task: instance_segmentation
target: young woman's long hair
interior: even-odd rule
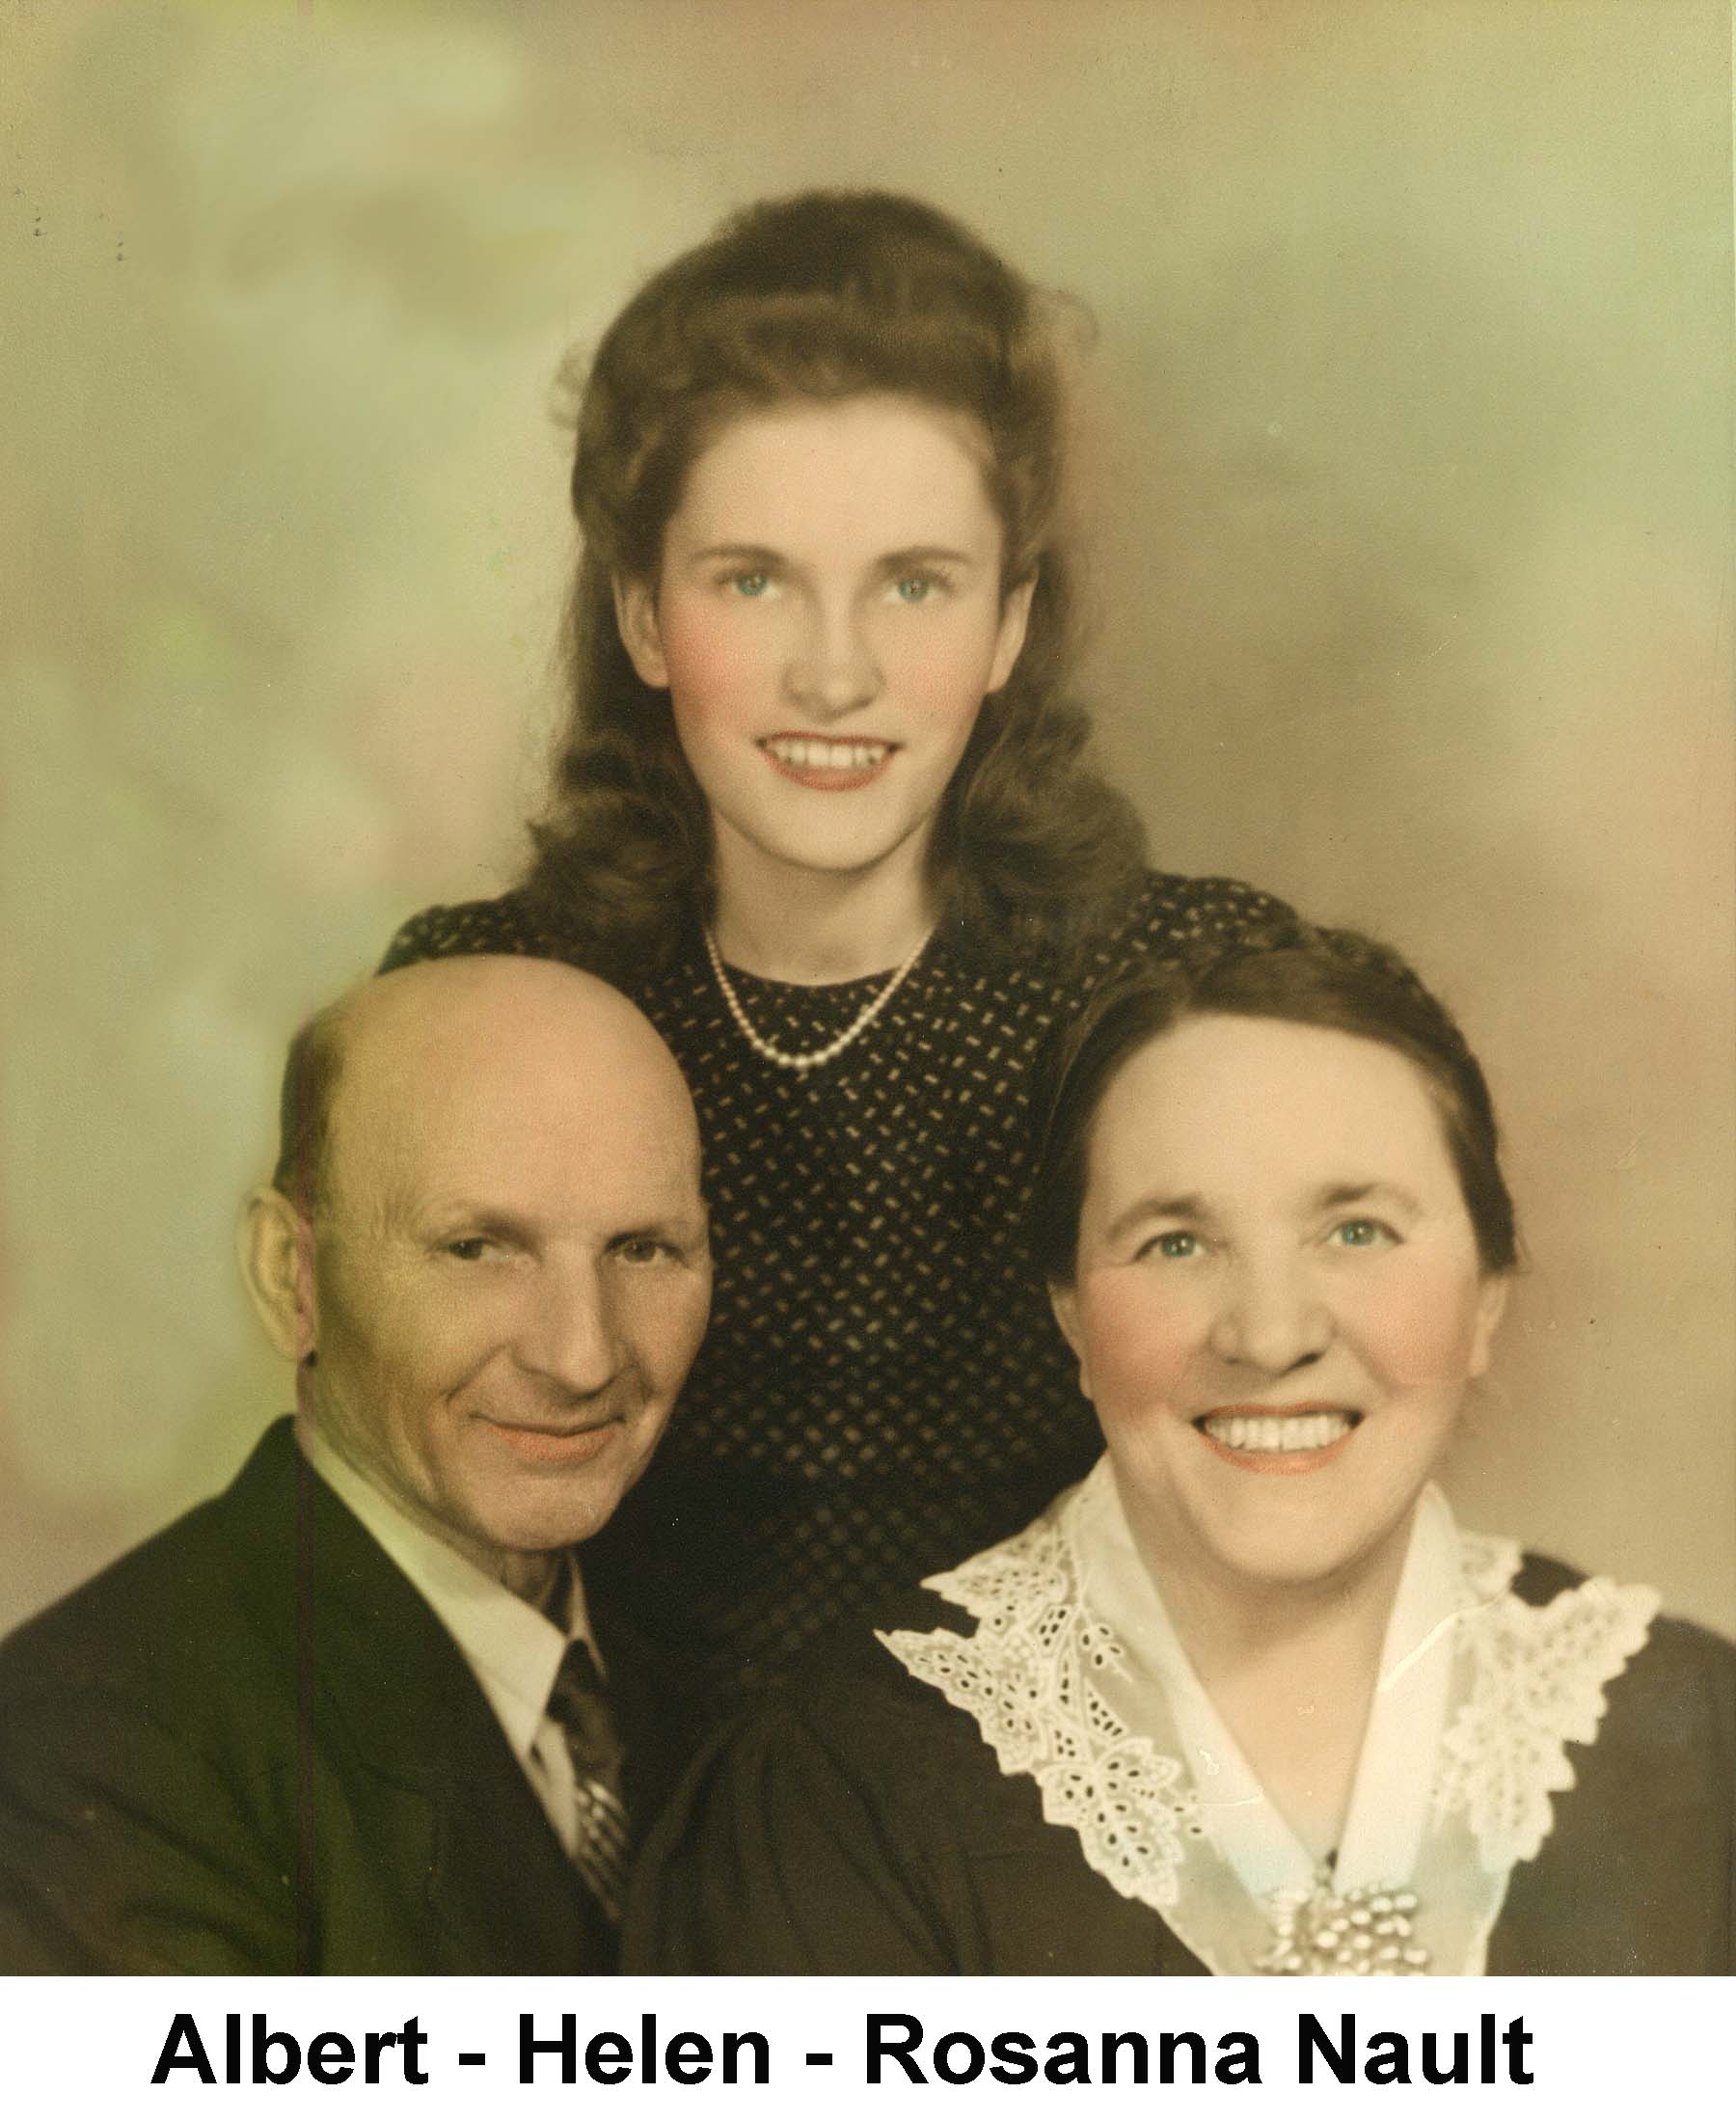
[[[713,912],[712,832],[707,803],[680,748],[667,693],[640,682],[619,639],[612,591],[616,578],[656,584],[665,530],[693,461],[732,416],[794,400],[832,401],[871,392],[909,395],[972,416],[990,441],[984,479],[1004,530],[1003,594],[1036,576],[1025,643],[1009,682],[987,701],[943,802],[931,853],[931,877],[948,941],[982,962],[1042,946],[1064,956],[1112,918],[1134,890],[1144,854],[1131,806],[1083,764],[1088,718],[1067,695],[1072,593],[1059,525],[1063,406],[1058,366],[1042,297],[965,230],[925,203],[876,192],[813,192],[750,206],[654,277],[610,326],[583,379],[571,492],[583,544],[566,627],[571,708],[523,894],[539,925],[581,960],[613,975],[652,969],[672,945],[683,911]]]

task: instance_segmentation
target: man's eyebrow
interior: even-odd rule
[[[530,1235],[530,1224],[521,1213],[469,1196],[454,1195],[424,1203],[418,1219],[430,1231],[442,1233],[461,1227],[475,1232],[522,1239]]]
[[[674,1207],[640,1217],[615,1234],[617,1239],[675,1233],[701,1236],[710,1233],[710,1209],[701,1201],[690,1205]]]

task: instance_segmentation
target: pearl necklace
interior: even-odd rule
[[[868,1001],[846,1029],[822,1047],[800,1054],[787,1052],[760,1034],[751,1023],[730,980],[709,925],[703,931],[707,953],[731,1019],[753,1050],[764,1059],[782,1069],[801,1074],[823,1067],[842,1054],[869,1029],[915,965],[935,932],[931,928],[892,972],[882,989]]]

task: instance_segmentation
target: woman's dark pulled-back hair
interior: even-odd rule
[[[1399,955],[1361,934],[1286,921],[1198,956],[1146,965],[1101,991],[1068,1030],[1051,1063],[1031,1215],[1032,1237],[1040,1267],[1053,1285],[1072,1284],[1096,1117],[1113,1080],[1135,1054],[1189,1018],[1217,1015],[1267,1019],[1340,1031],[1387,1046],[1418,1068],[1437,1107],[1485,1273],[1509,1271],[1519,1260],[1515,1211],[1500,1164],[1498,1125],[1483,1073],[1453,1020]]]
[[[641,683],[619,638],[613,601],[615,578],[655,584],[665,530],[693,461],[733,416],[793,401],[831,402],[865,394],[900,394],[974,418],[989,439],[985,484],[1004,529],[1003,594],[1036,577],[1025,644],[1009,682],[986,706],[942,805],[933,856],[942,921],[954,942],[986,955],[1040,943],[1063,950],[1092,931],[1133,887],[1143,852],[1131,806],[1080,765],[1088,721],[1065,693],[1071,645],[1071,580],[1059,528],[1065,406],[1044,298],[959,224],[926,203],[880,192],[818,191],[751,205],[654,276],[607,331],[583,380],[571,492],[584,545],[567,619],[571,711],[525,892],[541,926],[601,970],[642,969],[670,945],[680,908],[712,911],[712,836],[706,802],[680,748],[667,693]]]

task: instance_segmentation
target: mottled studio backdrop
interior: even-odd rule
[[[1728,18],[1722,5],[1671,0],[0,0],[0,559],[5,1003],[0,1625],[33,1608],[226,1478],[288,1388],[256,1341],[230,1261],[233,1203],[268,1160],[274,1079],[285,1034],[424,901],[485,893],[510,873],[555,711],[549,652],[570,548],[549,380],[565,344],[593,336],[641,277],[741,200],[823,180],[886,183],[931,195],[1090,309],[1085,506],[1096,532],[1094,684],[1107,746],[1140,797],[1160,861],[1258,879],[1320,915],[1376,925],[1415,954],[1460,1008],[1504,1101],[1532,1263],[1454,1472],[1467,1516],[1589,1564],[1655,1580],[1679,1608],[1736,1621],[1736,1425],[1732,1411],[1731,314]]]

